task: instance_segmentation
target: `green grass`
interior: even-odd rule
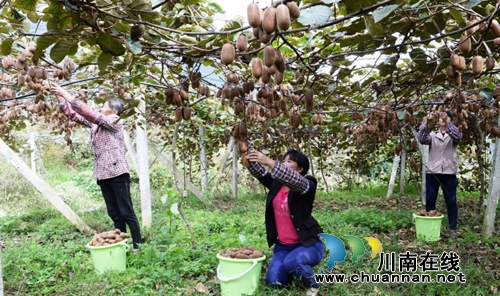
[[[264,224],[265,191],[260,186],[256,193],[242,187],[236,200],[230,196],[227,184],[221,184],[220,193],[208,197],[211,205],[205,205],[189,194],[183,207],[195,234],[196,248],[192,249],[190,236],[182,217],[171,212],[171,206],[177,199],[170,174],[160,166],[152,166],[153,185],[152,192],[153,225],[142,230],[146,241],[139,254],[127,253],[127,272],[112,272],[101,275],[95,273],[90,253],[84,246],[92,237],[79,233],[70,222],[57,212],[25,181],[14,171],[0,162],[0,167],[9,177],[10,182],[0,183],[0,189],[10,193],[0,198],[2,208],[8,204],[25,214],[13,214],[0,218],[0,234],[5,247],[2,256],[5,295],[220,295],[220,286],[216,274],[218,261],[215,256],[219,251],[230,247],[253,246],[264,250],[267,258],[264,263],[259,288],[254,295],[303,295],[305,290],[299,280],[294,280],[288,290],[277,290],[267,287],[263,279],[273,251],[267,247]],[[482,213],[478,212],[479,201],[476,195],[459,191],[461,239],[454,241],[445,238],[447,222],[444,218],[441,241],[430,243],[417,241],[414,227],[411,221],[411,214],[423,208],[420,202],[419,188],[407,186],[404,195],[395,194],[389,199],[385,198],[387,187],[370,184],[362,184],[345,191],[318,192],[313,213],[325,232],[338,236],[376,237],[382,242],[384,252],[403,253],[407,251],[420,255],[430,250],[433,254],[454,251],[460,255],[460,266],[467,279],[467,284],[324,284],[320,295],[490,295],[500,288],[499,238],[485,239],[481,236]],[[49,182],[63,192],[74,192],[75,196],[66,200],[89,226],[99,232],[114,228],[107,214],[98,188],[91,176],[91,162],[85,161],[83,156],[70,154],[60,158],[61,147],[47,147],[46,161],[49,165]],[[337,264],[333,273],[376,273],[380,258],[370,259],[370,247],[365,244],[368,252],[353,264],[348,260]],[[141,220],[140,207],[136,183],[132,183],[132,191],[136,212]],[[320,272],[325,269],[329,256],[328,251],[323,260],[314,270]],[[201,282],[210,290],[208,294],[198,293],[195,287]],[[439,197],[438,208],[445,209],[443,198]],[[348,259],[353,253],[346,242]],[[168,195],[165,203],[161,198]],[[20,195],[13,199],[13,193]]]
[[[95,274],[89,251],[84,246],[91,238],[76,231],[70,223],[58,213],[50,209],[34,211],[24,215],[4,217],[0,221],[0,229],[6,247],[3,256],[5,290],[7,295],[109,295],[113,294],[132,295],[204,295],[195,291],[196,284],[202,283],[212,291],[209,295],[219,295],[220,287],[215,273],[218,262],[215,256],[220,249],[250,245],[265,250],[268,259],[272,254],[265,241],[264,218],[264,192],[253,196],[244,192],[237,200],[221,197],[211,210],[190,198],[185,211],[195,232],[197,248],[192,250],[189,234],[180,216],[169,216],[170,202],[165,204],[155,199],[153,206],[153,226],[143,230],[146,241],[140,254],[128,253],[128,271],[118,274],[113,272],[102,275]],[[403,252],[407,250],[422,255],[428,250],[439,254],[444,251],[456,251],[462,258],[460,265],[467,278],[467,284],[349,284],[323,285],[322,295],[383,295],[420,294],[451,295],[459,293],[466,295],[490,295],[492,287],[498,287],[498,264],[489,267],[483,263],[499,257],[497,249],[498,239],[483,240],[469,225],[462,231],[462,238],[458,241],[443,240],[436,243],[423,243],[415,240],[410,217],[413,209],[394,210],[386,199],[372,195],[362,199],[357,192],[342,192],[342,199],[330,194],[320,193],[315,211],[315,216],[326,232],[336,235],[373,236],[378,237],[386,252]],[[351,266],[347,261],[338,264],[335,272],[348,274],[361,271],[375,273],[379,262],[377,257],[371,261],[364,257]],[[113,228],[103,207],[96,211],[84,214],[80,217],[99,232]],[[290,289],[281,291],[266,287],[262,278],[256,295],[303,295],[304,289],[298,280],[294,281]],[[315,270],[319,272],[326,267],[327,255]],[[410,204],[417,198],[399,197]],[[265,261],[262,276],[266,270],[269,260]],[[481,255],[475,249],[485,253]]]

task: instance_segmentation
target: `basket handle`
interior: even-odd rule
[[[123,245],[125,249],[126,252],[130,251],[130,246],[128,244],[124,243]]]
[[[258,262],[258,260],[254,260],[252,265],[245,271],[242,274],[228,278],[223,278],[220,273],[220,264],[218,265],[217,270],[217,275],[218,279],[222,282],[227,282],[231,281],[236,280],[242,277],[252,270],[257,264]]]
[[[413,225],[415,225],[415,215],[413,215],[412,220]]]

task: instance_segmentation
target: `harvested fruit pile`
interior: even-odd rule
[[[421,210],[417,215],[422,216],[435,217],[443,215],[439,212],[435,210],[432,210],[428,212],[426,210]]]
[[[116,229],[112,231],[103,232],[98,234],[94,234],[94,235],[90,244],[92,246],[105,246],[121,242],[128,238],[130,238],[130,234],[122,232],[118,229]]]
[[[264,256],[264,251],[262,250],[257,250],[257,249],[253,247],[249,247],[245,246],[246,247],[238,248],[229,248],[226,250],[221,250],[219,254],[220,256],[229,258],[246,259],[256,258],[260,258]]]

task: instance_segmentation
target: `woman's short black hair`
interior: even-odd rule
[[[309,167],[310,166],[308,157],[304,154],[296,150],[292,149],[286,152],[283,158],[286,158],[286,156],[289,156],[289,159],[297,163],[297,166],[303,170],[299,173],[304,176],[307,174]]]
[[[119,115],[123,112],[124,106],[124,104],[122,100],[118,98],[111,98],[107,100],[108,105],[110,109],[116,111],[117,113],[117,115]]]

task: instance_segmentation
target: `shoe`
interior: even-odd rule
[[[456,239],[458,238],[458,234],[456,230],[450,230],[450,236],[452,239]]]
[[[136,248],[134,248],[133,251],[134,254],[138,254],[140,251],[140,249]]]
[[[317,287],[310,287],[306,292],[306,296],[315,296],[319,295],[318,292],[319,294],[319,289],[321,288]]]

